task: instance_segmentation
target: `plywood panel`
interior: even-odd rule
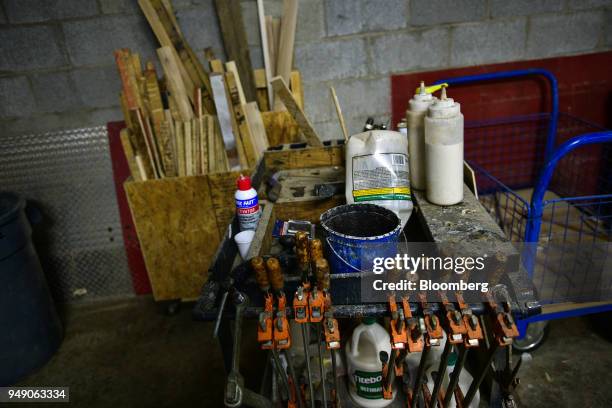
[[[220,241],[220,236],[215,220],[210,213],[213,204],[208,180],[205,176],[152,180],[141,182],[129,182],[124,185],[130,207],[143,253],[155,300],[188,299],[197,297],[206,278],[209,264]]]

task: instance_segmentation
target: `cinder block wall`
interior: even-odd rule
[[[340,132],[330,100],[328,87],[333,84],[336,88],[351,132],[358,131],[369,114],[385,120],[390,114],[389,75],[393,73],[436,69],[594,52],[612,49],[612,0],[300,0],[295,64],[303,74],[307,112],[324,138],[339,138]],[[121,118],[117,95],[120,86],[112,55],[114,48],[128,47],[147,58],[153,58],[157,43],[134,0],[0,0],[0,135],[15,134],[98,125]],[[201,57],[203,48],[210,46],[223,58],[222,42],[212,0],[173,0],[181,26],[189,42]],[[262,67],[255,0],[243,0],[242,5],[254,66]],[[265,0],[267,12],[278,16],[281,12],[281,0]]]

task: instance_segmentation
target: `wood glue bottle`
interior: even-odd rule
[[[428,201],[434,204],[445,206],[457,204],[463,200],[463,168],[464,146],[464,119],[460,109],[460,105],[451,98],[447,98],[446,88],[442,88],[441,98],[436,100],[429,108],[425,121],[426,194]]]
[[[424,129],[424,119],[427,114],[429,108],[434,101],[434,97],[426,91],[425,83],[421,81],[419,93],[415,94],[409,102],[409,108],[406,112],[410,171],[410,182],[411,188],[418,190],[425,190],[426,186],[425,169],[425,152]]]
[[[252,230],[256,230],[259,221],[260,215],[257,191],[251,186],[251,179],[247,176],[240,175],[237,181],[237,188],[235,195],[236,212],[239,221],[240,231]]]

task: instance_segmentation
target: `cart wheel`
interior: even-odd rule
[[[548,321],[541,321],[528,324],[525,335],[520,339],[513,339],[513,349],[518,352],[527,352],[535,350],[544,342],[548,335],[549,329]]]

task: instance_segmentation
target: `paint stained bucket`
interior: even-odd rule
[[[350,273],[371,271],[373,259],[377,257],[394,257],[397,252],[397,244],[401,228],[401,222],[398,216],[392,211],[377,205],[360,203],[344,205],[332,208],[321,215],[320,223],[327,235],[326,240],[329,260],[332,273]]]

